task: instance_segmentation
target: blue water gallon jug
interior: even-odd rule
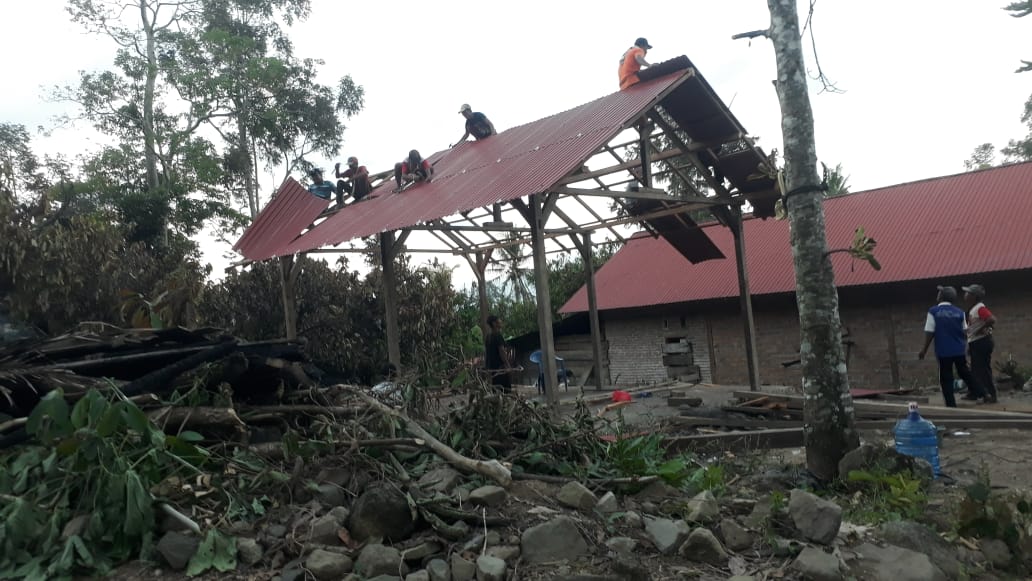
[[[940,475],[940,469],[937,430],[933,423],[920,416],[917,403],[911,401],[907,418],[898,421],[894,429],[895,447],[899,453],[926,460],[931,464],[936,478]]]

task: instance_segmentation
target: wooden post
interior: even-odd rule
[[[741,206],[736,205],[731,208],[732,219],[728,225],[733,232],[741,307],[741,314],[744,321],[744,334],[749,382],[751,391],[758,391],[760,386],[759,369],[755,336],[755,325],[747,270],[743,220]]]
[[[639,154],[641,162],[641,182],[644,187],[652,188],[652,176],[651,165],[652,161],[651,146],[649,139],[649,135],[651,132],[651,126],[647,119],[641,119],[639,127]]]
[[[296,283],[300,274],[302,254],[295,259],[294,255],[280,257],[280,276],[282,300],[284,312],[285,335],[287,340],[297,340],[297,332]]]
[[[475,262],[471,262],[475,272],[478,288],[478,297],[480,316],[480,324],[485,340],[490,331],[487,324],[490,308],[486,284],[486,269],[490,259],[491,251],[484,252],[478,251],[476,254]]]
[[[539,332],[546,399],[550,405],[557,405],[559,400],[554,340],[552,329],[551,301],[549,288],[547,259],[545,251],[544,227],[547,219],[540,194],[530,195],[531,225],[533,244],[533,259],[535,274],[535,284],[538,312]]]
[[[400,335],[398,321],[398,312],[396,280],[394,259],[396,255],[395,240],[395,231],[380,233],[380,247],[385,314],[385,321],[389,362],[395,365],[397,369],[401,370]]]
[[[901,388],[900,370],[896,338],[896,329],[894,311],[891,306],[887,309],[888,317],[888,323],[886,333],[890,371],[892,385],[896,390]]]
[[[597,304],[597,299],[595,283],[595,270],[593,262],[591,235],[590,231],[583,234],[583,242],[581,249],[586,273],[590,329],[592,340],[592,350],[596,390],[602,391],[604,379],[602,360],[601,332]]]

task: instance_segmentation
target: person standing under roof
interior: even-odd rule
[[[335,176],[338,180],[336,190],[338,207],[343,207],[344,203],[343,201],[344,193],[352,194],[355,202],[362,200],[372,189],[368,171],[365,166],[360,166],[356,157],[352,156],[347,159],[348,169],[340,173],[340,163],[335,164]],[[341,179],[346,177],[348,181]]]
[[[335,191],[334,186],[329,182],[324,180],[322,169],[318,168],[313,168],[309,171],[309,175],[312,179],[312,183],[307,186],[309,192],[318,197],[328,200],[332,198]]]
[[[619,77],[619,86],[621,90],[625,89],[639,82],[640,80],[637,74],[640,69],[652,66],[644,58],[648,50],[653,48],[644,37],[637,39],[632,47],[627,50],[620,59],[620,63],[618,71]]]
[[[455,145],[466,141],[471,134],[478,141],[497,134],[495,128],[489,119],[482,112],[473,112],[469,104],[463,104],[460,108],[459,113],[465,117],[465,132]]]
[[[411,150],[406,159],[395,165],[395,180],[398,187],[393,191],[400,192],[403,188],[403,180],[406,184],[416,182],[430,182],[433,172],[433,168],[429,162],[423,159],[417,150]]]
[[[966,356],[967,344],[965,312],[952,304],[957,298],[956,288],[949,286],[939,286],[937,298],[938,304],[930,309],[926,318],[925,331],[926,336],[924,345],[917,357],[923,360],[931,343],[935,342],[935,353],[938,361],[940,385],[946,407],[957,407],[954,392],[954,367],[960,377],[969,387],[968,399],[978,400],[982,397],[981,390],[968,368]]]
[[[967,315],[967,326],[968,348],[972,375],[979,383],[979,388],[986,393],[986,401],[994,404],[997,400],[997,392],[993,379],[991,363],[992,354],[994,349],[993,328],[996,322],[996,318],[983,302],[986,292],[984,286],[977,284],[962,287],[965,305],[968,310]]]
[[[512,389],[510,370],[513,366],[511,354],[507,348],[502,330],[502,321],[498,316],[491,314],[486,321],[490,331],[485,338],[485,366],[493,387],[505,393],[510,393]]]

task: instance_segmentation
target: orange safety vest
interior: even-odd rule
[[[636,73],[640,70],[641,66],[637,61],[637,57],[644,57],[646,53],[645,49],[635,46],[627,50],[621,59],[619,69],[619,81],[621,90],[631,86],[639,82],[639,79]]]

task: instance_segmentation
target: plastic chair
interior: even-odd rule
[[[539,372],[537,386],[539,395],[544,393],[544,367],[542,364],[542,353],[540,349],[530,353],[529,360],[538,366]],[[555,355],[555,359],[558,364],[559,379],[563,384],[567,392],[569,389],[568,378],[568,374],[565,367],[564,358]]]

